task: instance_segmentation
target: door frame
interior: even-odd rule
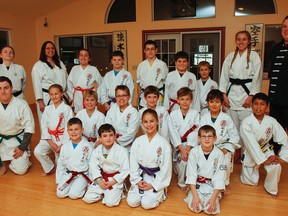
[[[213,33],[218,32],[220,35],[220,42],[219,49],[220,47],[219,54],[220,58],[219,71],[219,76],[220,78],[221,68],[223,63],[225,59],[225,43],[226,27],[212,27],[208,28],[193,28],[175,29],[171,29],[151,30],[143,30],[142,33],[142,50],[144,50],[144,44],[147,38],[147,35],[150,34],[168,34],[179,33],[180,35],[188,33],[205,33],[205,32],[209,33]],[[142,57],[142,59],[145,60],[145,55],[143,52]],[[182,48],[182,40],[180,40],[180,45]]]

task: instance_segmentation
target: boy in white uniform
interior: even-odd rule
[[[259,180],[259,167],[263,164],[267,174],[264,183],[265,190],[274,197],[277,197],[278,193],[278,182],[280,181],[281,171],[281,164],[288,161],[288,146],[287,135],[281,125],[272,117],[265,115],[265,112],[268,105],[268,96],[262,93],[257,93],[252,100],[252,106],[253,114],[244,119],[240,128],[240,134],[244,142],[244,149],[242,165],[242,171],[239,179],[245,184],[252,185],[257,185]],[[274,154],[273,147],[270,143],[272,137],[274,142],[278,143],[281,147],[281,151],[279,152],[279,156]]]
[[[117,141],[121,146],[126,148],[129,151],[132,143],[137,135],[138,129],[140,123],[139,114],[137,110],[129,103],[130,96],[130,92],[128,87],[124,85],[118,85],[115,90],[116,104],[109,109],[105,118],[105,123],[111,124],[115,128]]]
[[[195,213],[199,213],[202,211],[207,214],[216,214],[220,213],[220,209],[219,200],[221,196],[221,191],[225,189],[225,180],[226,166],[223,153],[218,148],[214,146],[214,142],[215,142],[217,138],[215,129],[209,125],[205,125],[200,128],[198,132],[198,139],[201,145],[196,147],[192,149],[189,155],[187,167],[187,177],[186,184],[188,184],[190,188],[187,198],[185,200],[188,204],[189,209]]]
[[[215,81],[211,79],[209,75],[211,71],[210,64],[206,61],[200,61],[198,65],[198,73],[200,74],[200,78],[197,82],[198,87],[200,94],[199,93],[200,105],[200,110],[201,108],[200,117],[209,112],[207,101],[206,102],[207,94],[213,89],[218,89],[218,85]]]
[[[7,45],[3,47],[2,48],[0,52],[0,58],[2,58],[3,62],[0,66],[0,76],[4,76],[8,77],[11,81],[13,86],[13,90],[12,94],[16,97],[18,97],[24,99],[24,93],[26,86],[26,73],[23,67],[23,66],[16,64],[13,63],[13,61],[15,54],[13,47]]]
[[[0,131],[0,157],[3,161],[3,165],[1,168],[1,174],[3,175],[6,171],[6,167],[9,161],[10,162],[9,167],[13,172],[19,175],[22,175],[26,173],[31,164],[29,160],[30,153],[29,152],[29,147],[28,147],[35,129],[34,118],[29,106],[25,100],[17,98],[12,95],[12,91],[13,89],[11,80],[8,78],[0,75],[0,120],[1,124]]]
[[[157,87],[150,85],[151,86],[147,86],[144,91],[144,97],[147,105],[145,106],[140,110],[139,109],[139,114],[140,118],[141,118],[144,111],[148,109],[152,109],[156,111],[158,115],[159,124],[158,127],[158,131],[161,136],[163,136],[169,143],[169,137],[168,118],[168,113],[164,106],[158,106],[157,104],[160,95],[159,90]],[[141,128],[144,135],[146,133],[142,123],[141,122]]]
[[[87,203],[93,203],[98,201],[102,199],[102,203],[109,207],[111,207],[119,205],[120,201],[124,196],[123,190],[124,188],[124,181],[129,173],[129,163],[128,154],[127,150],[123,147],[116,143],[116,132],[112,125],[108,124],[103,124],[98,131],[99,135],[99,139],[102,144],[97,147],[93,152],[90,159],[89,167],[89,171],[91,176],[94,183],[90,185],[83,199]]]
[[[178,109],[179,107],[178,103],[177,102],[177,92],[180,88],[185,87],[187,87],[192,90],[193,97],[193,101],[191,104],[191,108],[199,112],[200,112],[199,90],[198,88],[196,76],[191,72],[187,71],[188,65],[189,65],[188,61],[189,57],[187,53],[183,51],[181,51],[177,53],[176,52],[175,59],[176,70],[169,73],[167,76],[165,83],[165,90],[164,105],[168,110],[169,113],[174,110]]]
[[[89,63],[91,59],[91,56],[89,51],[85,49],[81,49],[79,52],[78,57],[80,64],[73,67],[70,72],[67,81],[67,93],[71,102],[72,109],[73,107],[74,109],[75,114],[76,113],[84,108],[86,107],[83,103],[83,94],[85,90],[93,90],[93,89],[97,91],[101,84],[102,78],[98,70],[95,66],[91,66]]]
[[[57,164],[58,155],[61,149],[63,143],[69,140],[69,137],[66,128],[67,123],[69,119],[73,117],[73,112],[69,105],[65,104],[62,100],[63,90],[62,85],[54,84],[49,87],[49,93],[51,100],[53,104],[46,106],[42,116],[41,123],[41,139],[37,145],[34,150],[34,154],[41,164],[44,171],[43,176],[49,175],[55,171],[55,166],[49,155],[52,150],[55,155],[55,160]]]
[[[148,85],[152,85],[157,87],[159,89],[160,95],[159,101],[159,105],[163,105],[164,99],[164,88],[165,80],[167,76],[168,72],[168,68],[166,63],[156,57],[156,53],[158,52],[158,48],[156,43],[152,40],[149,40],[144,43],[144,52],[146,56],[146,60],[145,60],[138,65],[137,72],[137,94],[139,101],[139,106],[143,107],[145,105],[144,94],[144,90]]]
[[[192,91],[187,87],[182,87],[177,92],[177,101],[180,106],[180,108],[171,112],[170,116],[168,119],[168,123],[170,135],[171,142],[173,146],[174,150],[173,155],[174,166],[174,170],[178,176],[178,186],[184,191],[187,187],[185,183],[185,177],[187,161],[189,153],[192,147],[194,147],[198,145],[197,137],[197,133],[200,122],[199,121],[199,115],[197,111],[190,108],[193,98]]]
[[[132,103],[133,96],[134,90],[134,81],[132,76],[130,72],[126,71],[123,67],[124,60],[124,56],[122,52],[120,51],[114,51],[112,54],[111,62],[113,66],[113,70],[105,74],[103,81],[101,85],[101,90],[100,101],[104,106],[104,107],[107,112],[110,108],[110,106],[116,102],[115,95],[115,89],[117,85],[126,85],[129,89],[131,96],[129,102],[130,103]]]
[[[82,121],[84,130],[83,134],[90,143],[93,148],[96,147],[99,142],[96,142],[98,137],[98,130],[103,123],[105,122],[105,118],[104,114],[98,111],[97,108],[97,103],[98,99],[97,92],[93,90],[85,90],[83,94],[83,96],[84,104],[86,108],[79,111],[76,115],[76,117],[77,117]]]
[[[57,166],[56,174],[57,194],[58,198],[64,198],[68,196],[72,199],[77,199],[82,197],[86,191],[87,185],[92,183],[88,176],[89,174],[89,162],[93,149],[89,143],[84,138],[83,140],[82,135],[83,129],[81,120],[77,118],[70,118],[67,124],[67,128],[70,140],[63,145],[60,154]]]
[[[222,111],[221,109],[223,102],[223,95],[221,91],[217,89],[213,89],[208,93],[207,98],[208,105],[209,109],[208,113],[201,117],[200,124],[201,126],[205,125],[209,125],[213,127],[216,131],[217,139],[214,144],[222,151],[224,155],[224,159],[227,166],[227,170],[225,183],[226,187],[230,182],[230,174],[233,170],[233,158],[235,150],[241,147],[239,143],[240,138],[236,127],[230,116]]]

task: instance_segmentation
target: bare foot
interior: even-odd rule
[[[43,177],[48,176],[52,174],[56,171],[56,167],[54,164],[54,168],[53,166],[52,170],[47,173],[43,172],[45,173],[42,173],[42,175]]]
[[[0,168],[0,175],[4,175],[6,173],[7,169],[6,170],[6,165],[3,164]]]
[[[183,191],[187,191],[188,187],[187,186],[181,187],[179,185],[180,190]]]
[[[226,188],[223,192],[223,195],[226,196],[231,195],[231,193],[230,189]]]

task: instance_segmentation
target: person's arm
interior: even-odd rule
[[[23,139],[19,146],[14,149],[14,151],[13,158],[16,159],[22,156],[25,150],[26,151],[28,148],[28,146],[31,140],[32,134],[33,133],[24,133]]]
[[[190,184],[189,187],[190,185],[190,189],[192,194],[193,200],[192,198],[191,208],[194,209],[195,212],[199,212],[200,211],[200,207],[202,203],[201,199],[199,197],[196,189],[196,185]]]

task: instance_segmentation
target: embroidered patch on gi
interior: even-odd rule
[[[222,120],[220,124],[222,128],[223,127],[226,127],[227,123],[227,121],[226,120]]]
[[[188,80],[188,86],[192,85],[193,80],[190,78]]]
[[[227,170],[227,165],[221,165],[219,169],[222,170]]]
[[[266,130],[266,132],[265,132],[267,136],[270,136],[272,132],[272,130],[269,126]]]
[[[84,153],[88,153],[89,151],[89,149],[86,145],[85,148],[84,146],[82,150],[83,152]]]

